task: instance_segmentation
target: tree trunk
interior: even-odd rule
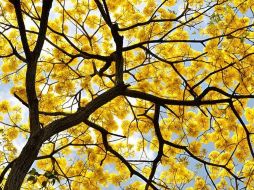
[[[38,154],[43,142],[43,133],[38,132],[36,136],[35,134],[28,139],[28,141],[22,151],[18,158],[15,160],[8,177],[5,185],[4,190],[20,190],[20,189],[25,177]]]

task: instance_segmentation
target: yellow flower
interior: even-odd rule
[[[38,168],[43,170],[48,171],[52,170],[52,164],[50,159],[41,159],[43,160],[38,160],[36,164]]]
[[[39,175],[41,176],[37,177],[38,182],[41,184],[45,181],[47,181],[47,178],[43,175]]]
[[[197,176],[195,179],[195,185],[194,186],[196,190],[203,190],[207,189],[206,183],[204,179],[201,177]]]
[[[6,134],[6,135],[8,139],[9,140],[13,140],[17,138],[19,133],[17,129],[15,128],[8,128]]]
[[[5,100],[1,102],[0,103],[0,112],[7,113],[9,108],[10,108],[10,104],[9,101]]]
[[[167,0],[165,4],[168,6],[174,6],[176,4],[176,0],[168,0],[168,2]]]
[[[191,142],[189,146],[189,150],[194,154],[196,155],[200,154],[200,150],[202,145],[201,142],[196,141],[192,141],[194,142]]]

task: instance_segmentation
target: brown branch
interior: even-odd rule
[[[115,59],[114,60],[116,63],[115,85],[123,84],[123,66],[124,62],[122,53],[123,45],[123,36],[120,35],[118,31],[119,29],[118,24],[116,23],[113,24],[110,17],[106,3],[107,2],[103,0],[103,5],[101,4],[99,0],[95,0],[95,2],[103,18],[110,29],[111,29],[111,33],[115,43],[116,47]],[[104,9],[103,7],[104,5]]]
[[[254,159],[254,152],[253,150],[251,141],[250,136],[251,135],[247,127],[244,122],[241,118],[239,114],[235,108],[232,101],[231,103],[230,101],[230,107],[237,118],[239,122],[240,122],[243,127],[246,134],[246,136],[248,144],[250,151],[251,154]]]
[[[229,98],[214,100],[205,100],[201,101],[198,97],[196,99],[192,100],[177,100],[162,98],[152,95],[147,93],[134,90],[130,90],[128,89],[124,91],[123,92],[122,96],[123,95],[130,97],[137,98],[149,101],[162,106],[165,104],[172,105],[191,106],[210,105],[218,104],[223,103],[228,103],[232,100]]]
[[[79,55],[86,59],[92,58],[90,59],[95,59],[103,61],[107,61],[109,58],[109,56],[104,56],[97,54],[91,54],[83,51],[78,48],[64,33],[58,32],[52,28],[48,26],[49,30],[63,37],[69,44],[73,48],[80,53]],[[64,50],[55,45],[52,44],[55,44],[51,42],[51,43],[50,44],[54,46],[55,47],[60,50],[61,49],[61,51],[66,52],[65,50]],[[49,42],[51,41],[48,39],[46,40]],[[69,54],[70,55],[68,52],[67,55]]]
[[[43,0],[43,2],[41,18],[39,30],[39,33],[36,41],[36,45],[33,51],[34,60],[37,60],[39,58],[43,45],[45,41],[45,37],[48,25],[48,21],[50,9],[51,9],[53,0]]]
[[[158,190],[155,185],[154,185],[144,176],[140,173],[133,169],[133,168],[127,160],[120,154],[111,147],[108,142],[107,137],[107,133],[103,130],[101,130],[101,127],[94,123],[86,119],[85,121],[84,119],[84,123],[91,127],[96,129],[100,131],[102,136],[103,142],[105,149],[114,155],[128,168],[130,172],[130,176],[135,175],[142,179],[143,180],[151,186],[154,190]]]
[[[94,0],[103,18],[107,24],[109,26],[113,25],[112,24],[108,11],[105,11],[103,7],[103,6],[99,0]],[[103,2],[104,5],[106,10],[107,10],[107,7],[105,2]]]
[[[125,47],[123,47],[123,51],[127,51],[132,50],[137,48],[141,48],[143,45],[154,44],[173,43],[199,43],[204,44],[206,42],[211,40],[220,38],[229,36],[241,30],[252,27],[254,24],[250,24],[250,25],[239,28],[232,31],[226,34],[224,34],[208,38],[200,40],[191,39],[183,40],[162,40],[164,39],[149,40],[141,42]]]
[[[10,1],[13,5],[15,10],[17,22],[18,22],[19,29],[21,40],[24,50],[25,54],[27,59],[29,59],[31,55],[29,54],[31,54],[26,34],[26,30],[24,22],[22,13],[21,4],[20,0],[10,0]]]
[[[36,71],[37,67],[37,63],[39,56],[40,56],[43,44],[44,44],[48,21],[49,13],[52,3],[53,0],[43,0],[42,14],[41,16],[39,32],[36,45],[34,50],[27,59],[28,65],[27,63],[26,80],[26,92],[28,101],[29,111],[29,117],[31,134],[32,136],[35,132],[40,130],[39,114],[38,107],[38,101],[36,93],[35,85]]]
[[[233,62],[229,64],[224,67],[221,68],[210,73],[194,85],[193,85],[192,89],[193,89],[199,86],[200,85],[207,79],[214,74],[215,74],[222,71],[227,69],[228,68],[229,68],[237,63],[238,62]],[[240,61],[241,61],[248,57],[249,56],[253,55],[254,53],[250,53],[246,55],[239,60]]]
[[[11,161],[13,162],[8,163],[8,164],[1,173],[0,176],[0,184],[1,184],[3,180],[5,175],[12,166],[15,160]]]
[[[52,136],[56,134],[80,123],[85,119],[89,117],[93,112],[102,106],[118,96],[127,88],[127,85],[120,85],[122,86],[117,86],[105,92],[94,99],[83,108],[80,109],[80,111],[65,117],[56,120],[51,123],[44,128],[45,132],[43,139],[45,140],[49,139]]]
[[[159,121],[160,106],[156,104],[155,107],[153,122],[156,136],[157,136],[158,141],[159,145],[159,149],[156,157],[153,162],[152,167],[149,178],[149,183],[145,186],[145,190],[148,190],[156,171],[157,166],[161,159],[163,155],[163,150],[164,144],[162,135],[160,130]]]
[[[206,164],[204,165],[205,169],[205,170],[209,178],[212,183],[214,188],[217,190],[218,190],[218,189],[215,184],[213,180],[210,175],[208,170]]]

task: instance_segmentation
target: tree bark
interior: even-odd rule
[[[35,134],[29,138],[27,143],[19,156],[14,162],[11,168],[12,168],[10,172],[5,185],[4,190],[20,190],[22,184],[25,177],[33,163],[37,156],[42,145],[43,141],[43,133],[42,131]]]
[[[5,185],[4,190],[19,190],[22,184],[25,177],[33,163],[36,159],[40,149],[43,143],[44,142],[54,135],[58,133],[74,126],[82,122],[86,119],[97,109],[121,94],[129,85],[123,85],[121,86],[117,86],[105,92],[86,105],[83,109],[69,116],[64,117],[54,121],[50,124],[32,134],[30,138],[28,139],[27,143],[19,156],[14,162],[11,168],[12,168],[10,172]]]

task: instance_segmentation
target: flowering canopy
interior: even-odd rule
[[[189,190],[222,189],[253,189],[254,183],[254,126],[254,111],[253,107],[254,89],[254,59],[253,32],[254,0],[83,0],[2,0],[0,4],[0,28],[1,86],[10,91],[11,96],[2,96],[0,102],[0,140],[0,183],[3,190],[34,189],[70,189],[74,190],[117,189],[143,190],[154,189],[185,189]]]

